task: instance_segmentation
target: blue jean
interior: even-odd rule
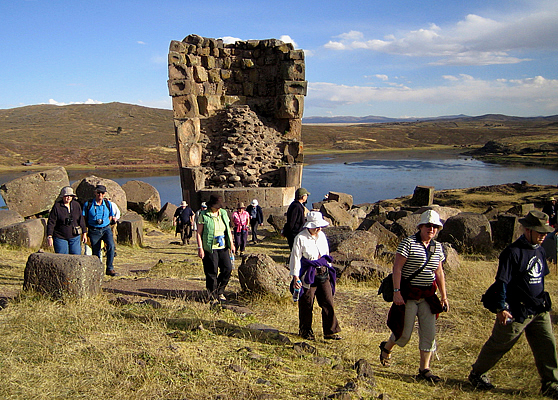
[[[88,228],[88,235],[91,242],[92,254],[100,258],[101,256],[101,241],[105,241],[106,253],[106,271],[112,271],[113,269],[114,251],[115,247],[114,242],[112,231],[110,225],[100,228]]]
[[[53,237],[53,245],[55,253],[64,254],[68,254],[81,255],[81,236],[79,235],[70,239],[66,239],[55,237]]]

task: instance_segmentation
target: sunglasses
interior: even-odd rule
[[[438,229],[439,227],[440,226],[430,223],[426,223],[428,224],[424,224],[422,225],[428,228],[433,228]]]

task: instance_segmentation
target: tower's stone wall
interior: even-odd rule
[[[209,193],[223,192],[225,198],[229,188],[236,199],[241,188],[262,191],[264,206],[272,207],[284,205],[293,199],[270,193],[291,193],[293,187],[300,187],[303,157],[301,135],[303,107],[306,90],[304,55],[303,50],[294,50],[292,45],[275,39],[239,41],[234,44],[224,44],[221,40],[189,35],[182,41],[171,41],[168,61],[169,71],[168,89],[173,101],[176,142],[183,197],[196,207]]]

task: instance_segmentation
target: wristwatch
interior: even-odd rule
[[[394,288],[393,292],[394,290],[394,292],[398,292],[401,290],[398,288]]]

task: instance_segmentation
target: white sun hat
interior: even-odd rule
[[[428,224],[430,223],[438,226],[438,229],[442,229],[443,225],[442,221],[440,219],[439,215],[436,211],[432,210],[427,210],[421,214],[420,220],[418,224],[417,225],[417,229],[421,225]]]
[[[257,199],[253,199],[251,203],[253,206],[257,206],[258,205],[258,201]]]
[[[304,228],[323,228],[329,225],[330,224],[326,221],[325,221],[320,211],[311,211],[307,214],[306,219],[306,221],[303,227]]]

